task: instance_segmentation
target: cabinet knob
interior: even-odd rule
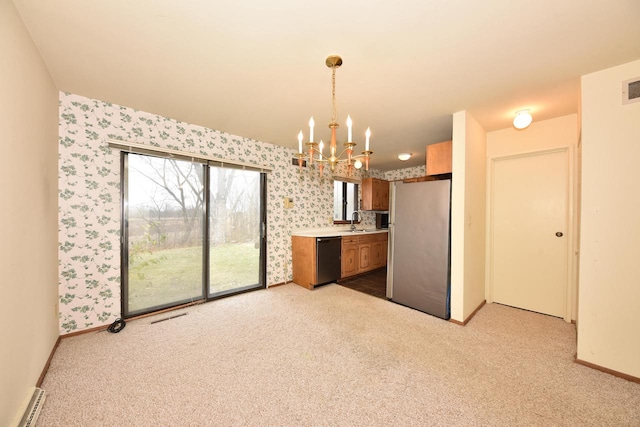
[[[563,235],[563,233],[561,232],[557,232],[554,234],[558,237],[562,237]]]

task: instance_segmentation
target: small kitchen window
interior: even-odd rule
[[[359,187],[358,183],[335,180],[334,183],[334,223],[338,223],[350,220],[353,213],[358,207],[358,201]]]

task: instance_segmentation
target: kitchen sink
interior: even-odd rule
[[[355,232],[353,233],[360,232],[365,232],[368,230],[364,229],[356,229],[354,230],[348,230],[351,232]]]

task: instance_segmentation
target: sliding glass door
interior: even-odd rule
[[[265,240],[261,232],[264,225],[264,173],[214,166],[190,161],[128,153],[123,156],[123,194],[122,307],[124,316],[129,317],[198,300],[217,297],[264,286],[264,258]]]
[[[210,199],[209,220],[209,296],[214,297],[255,287],[260,283],[261,224],[263,224],[261,204],[261,173],[254,171],[214,167],[210,167],[209,192]]]

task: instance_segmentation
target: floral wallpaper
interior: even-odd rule
[[[59,128],[59,260],[60,329],[62,334],[112,323],[120,314],[120,151],[109,149],[107,139],[116,139],[202,154],[269,167],[274,170],[267,175],[267,285],[290,281],[292,274],[290,232],[295,229],[331,227],[333,210],[333,180],[326,175],[321,179],[306,169],[300,174],[297,166],[292,165],[294,150],[182,122],[129,108],[68,93],[60,93]],[[405,178],[418,171],[408,169],[392,174],[371,170],[366,175],[381,178],[388,176]],[[284,196],[294,198],[294,208],[283,209]],[[362,220],[369,226],[375,223],[375,215],[367,213]]]
[[[384,172],[383,179],[390,181],[402,180],[404,179],[420,177],[426,174],[426,170],[425,164],[421,166],[408,168]]]

